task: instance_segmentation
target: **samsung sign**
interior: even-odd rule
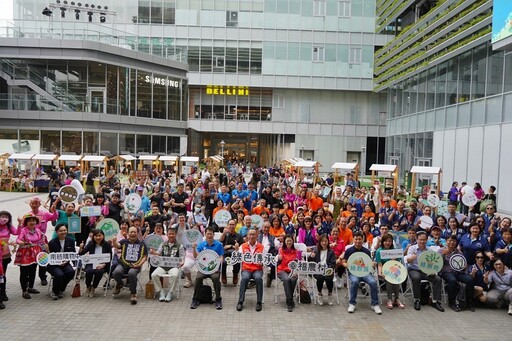
[[[151,76],[145,76],[145,82],[147,83],[151,83],[157,85],[172,87],[179,88],[181,83],[179,80],[174,80],[166,78],[155,77]]]

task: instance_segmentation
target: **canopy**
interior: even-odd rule
[[[125,161],[129,161],[136,160],[136,157],[135,157],[131,155],[119,155],[118,157],[125,160]]]
[[[291,164],[289,165],[295,166],[298,162],[302,161],[306,161],[301,158],[291,158],[289,159],[283,160],[282,162],[286,164]]]
[[[138,159],[144,161],[154,161],[158,159],[158,155],[140,155]]]
[[[184,156],[180,158],[180,162],[199,162],[199,157],[191,156]]]
[[[357,168],[358,164],[356,163],[350,163],[336,162],[330,167],[334,169],[350,170],[354,170]]]
[[[441,172],[441,168],[439,167],[427,167],[417,166],[413,166],[410,171],[412,173],[432,174],[438,174]]]
[[[298,167],[314,167],[316,165],[321,166],[321,164],[320,163],[316,161],[312,161],[302,160],[303,161],[299,161],[293,166]]]
[[[60,161],[80,161],[82,157],[82,155],[62,155],[57,159]]]
[[[391,172],[397,171],[396,170],[398,166],[396,165],[378,164],[372,164],[370,168],[371,171]]]
[[[30,160],[35,154],[32,153],[28,154],[19,153],[15,153],[10,156],[9,159],[26,160]]]
[[[57,155],[51,154],[35,154],[33,158],[31,159],[36,160],[55,160],[57,157]]]
[[[176,161],[178,158],[178,156],[168,155],[163,155],[165,156],[160,156],[159,159],[161,161]]]
[[[99,162],[103,162],[108,157],[104,156],[90,155],[85,155],[81,161],[86,161]]]

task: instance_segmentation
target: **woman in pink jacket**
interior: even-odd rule
[[[8,301],[8,298],[6,294],[6,273],[8,264],[11,262],[11,254],[9,246],[10,245],[9,240],[12,235],[17,235],[17,229],[12,224],[12,215],[7,211],[0,211],[0,253],[2,260],[0,264],[0,310],[5,308],[4,302]]]

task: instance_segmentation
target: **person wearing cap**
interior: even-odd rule
[[[37,267],[37,254],[48,249],[46,236],[38,229],[36,227],[40,222],[38,217],[31,214],[27,214],[22,218],[18,227],[18,235],[16,242],[19,246],[17,250],[14,264],[20,266],[20,283],[22,291],[22,297],[26,299],[31,299],[31,294],[39,294],[40,292],[34,288],[35,279]]]
[[[142,193],[144,193],[144,187],[142,186],[137,186],[136,188],[136,192],[141,198],[141,203],[140,210],[142,210],[144,215],[145,215],[151,210],[150,199]]]
[[[427,247],[428,247],[434,250],[438,250],[438,249],[446,247],[446,240],[440,235],[442,235],[442,231],[440,227],[436,225],[431,228],[430,235],[427,242]]]

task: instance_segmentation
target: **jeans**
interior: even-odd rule
[[[363,282],[367,283],[370,287],[371,297],[371,305],[374,306],[379,304],[378,297],[378,285],[376,281],[373,276],[369,274],[363,277],[359,277],[349,274],[350,287],[350,291],[349,304],[356,305],[357,292],[359,288],[359,282]]]
[[[245,294],[248,284],[251,279],[254,279],[256,283],[257,303],[261,303],[263,296],[263,271],[259,270],[252,272],[243,270],[241,276],[240,288],[239,295],[239,302],[245,302]]]
[[[113,273],[113,276],[118,286],[122,286],[123,284],[122,279],[125,274],[129,275],[128,276],[128,280],[131,294],[133,295],[137,294],[137,277],[140,271],[140,269],[136,268],[127,268],[125,269],[122,264],[118,264]]]
[[[432,284],[433,288],[433,300],[441,302],[442,285],[442,281],[440,277],[436,275],[428,275],[418,270],[410,269],[408,272],[410,278],[411,278],[413,290],[413,296],[415,300],[421,300],[421,285],[420,287],[421,280],[428,280]]]
[[[285,294],[287,301],[289,300],[293,300],[294,298],[294,293],[297,281],[297,276],[294,276],[290,277],[290,273],[284,271],[280,271],[277,275],[278,277],[283,283]]]
[[[471,302],[473,297],[474,289],[474,285],[473,278],[469,274],[456,272],[442,272],[441,277],[443,278],[447,285],[448,299],[449,303],[455,303],[457,295],[458,282],[461,282],[465,284],[466,301]]]
[[[199,301],[199,286],[200,288],[203,284],[203,280],[206,278],[210,278],[212,280],[216,297],[216,301],[220,301],[222,300],[221,295],[221,287],[220,276],[219,272],[216,272],[210,275],[205,275],[199,272],[198,271],[196,278],[194,288],[193,300]]]
[[[48,272],[53,276],[53,281],[52,290],[57,296],[60,292],[64,292],[69,282],[73,279],[75,272],[71,264],[67,263],[66,265],[62,266],[51,266],[47,267]]]

